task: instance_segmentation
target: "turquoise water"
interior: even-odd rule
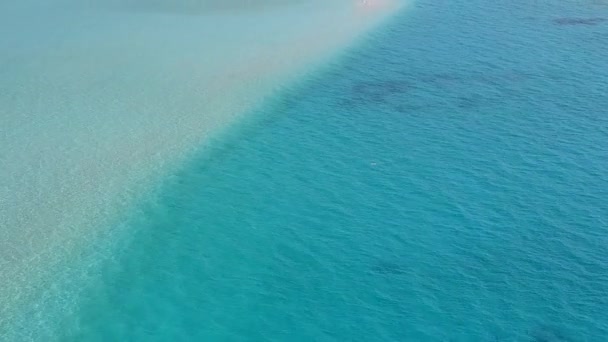
[[[55,313],[62,340],[162,340],[397,341],[416,340],[497,341],[603,341],[608,335],[608,141],[608,25],[608,7],[601,1],[543,1],[420,0],[330,68],[283,93],[201,153],[165,183],[159,197],[142,206],[126,224],[121,241],[112,241],[113,252],[87,280],[72,285],[81,288],[76,310]]]
[[[50,0],[24,0],[20,1],[0,1],[0,280],[0,330],[3,339],[13,340],[13,327],[29,336],[32,331],[37,340],[49,340],[40,330],[52,330],[56,325],[54,311],[71,312],[90,273],[113,254],[111,246],[123,240],[122,230],[131,230],[118,222],[136,212],[139,204],[148,200],[165,177],[173,174],[212,137],[227,129],[284,87],[326,63],[396,9],[391,3],[381,8],[360,6],[351,0],[255,0]]]

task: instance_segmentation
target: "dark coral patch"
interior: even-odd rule
[[[351,109],[375,107],[380,108],[392,108],[395,112],[410,113],[442,105],[439,103],[427,103],[423,105],[411,103],[416,97],[417,91],[425,91],[435,87],[437,92],[444,94],[448,97],[454,92],[459,93],[463,85],[473,85],[477,84],[488,85],[499,88],[509,84],[520,83],[537,76],[528,73],[512,70],[490,73],[477,73],[467,74],[443,72],[416,74],[404,74],[400,78],[365,82],[359,82],[345,88],[337,105]],[[466,94],[453,97],[453,102],[458,108],[467,109],[472,109],[480,107],[489,99],[477,94]]]
[[[409,83],[405,81],[395,80],[387,80],[389,81],[367,82],[361,82],[354,85],[351,90],[352,97],[367,101],[378,102],[385,102],[387,99],[396,95],[402,94],[408,91],[410,87]]]
[[[531,341],[536,342],[565,342],[570,341],[560,330],[554,327],[549,326],[545,325],[537,326],[533,331],[530,332],[530,337]]]
[[[457,104],[458,108],[465,109],[472,109],[478,107],[480,102],[480,97],[476,96],[461,96],[457,98]]]
[[[401,275],[409,273],[406,267],[395,263],[382,261],[375,264],[371,269],[372,272],[380,274],[391,275]]]
[[[553,22],[557,25],[564,26],[568,26],[583,25],[590,26],[597,25],[601,23],[607,22],[608,20],[607,18],[596,17],[592,18],[570,18],[567,17],[563,18],[554,19]]]

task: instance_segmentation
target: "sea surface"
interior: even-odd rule
[[[174,174],[213,137],[234,124],[281,90],[332,60],[399,7],[399,3],[391,1],[360,3],[349,0],[227,0],[22,0],[0,2],[0,330],[4,339],[21,341],[32,332],[35,340],[50,340],[41,330],[57,328],[55,310],[67,313],[78,304],[78,291],[85,288],[83,279],[113,254],[111,246],[123,239],[121,232],[131,232],[123,221],[138,211],[139,205],[148,201],[163,184],[163,179]]]
[[[598,0],[522,0],[500,1],[464,0],[416,0],[333,62],[276,93],[225,132],[216,136],[158,185],[158,190],[99,238],[63,268],[65,281],[56,292],[66,298],[26,310],[18,330],[22,339],[78,341],[602,341],[608,340],[608,37],[608,3]]]

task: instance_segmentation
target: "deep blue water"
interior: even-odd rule
[[[608,27],[608,5],[600,1],[543,1],[419,0],[328,70],[291,89],[214,144],[167,183],[158,201],[146,205],[129,226],[131,236],[105,264],[100,279],[85,286],[77,312],[61,322],[65,340],[178,341],[182,340],[367,341],[447,340],[462,341],[602,341],[608,338]]]

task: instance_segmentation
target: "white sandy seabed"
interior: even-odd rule
[[[64,260],[77,257],[79,248],[94,243],[95,237],[134,207],[159,179],[176,170],[192,151],[199,149],[210,136],[226,127],[281,88],[326,61],[403,4],[387,0],[260,0],[256,2],[244,0],[205,2],[201,0],[86,0],[26,0],[12,4],[0,4],[0,279],[0,331],[7,331],[18,311],[34,312],[45,294],[50,295],[54,275]]]

